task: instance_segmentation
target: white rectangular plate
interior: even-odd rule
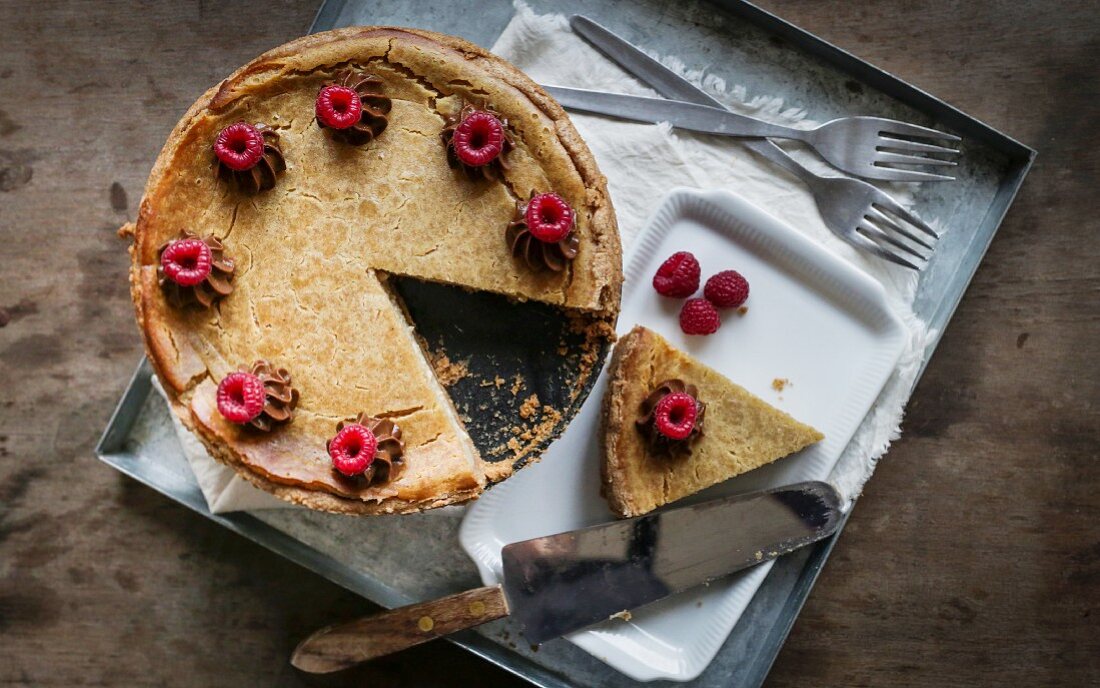
[[[691,502],[805,480],[825,480],[894,369],[904,346],[905,328],[888,307],[882,287],[877,282],[749,202],[729,192],[680,189],[670,192],[638,240],[627,263],[619,334],[643,324],[766,401],[823,431],[825,440],[801,452],[711,488],[691,498]],[[488,491],[468,511],[460,531],[461,544],[477,565],[486,585],[501,581],[501,548],[509,543],[613,520],[600,494],[598,429],[605,370],[590,396],[561,438],[550,446],[540,462]],[[771,567],[768,562],[706,587],[684,592],[635,611],[629,621],[613,620],[570,635],[566,638],[635,680],[690,680],[698,676],[712,660]],[[681,249],[693,252],[701,262],[703,279],[723,269],[737,269],[752,285],[746,315],[723,311],[720,331],[706,338],[683,335],[677,322],[681,300],[661,297],[651,288],[652,275],[668,256]],[[772,388],[776,378],[791,381],[781,393]]]

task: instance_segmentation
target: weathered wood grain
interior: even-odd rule
[[[519,686],[519,681],[445,643],[435,642],[333,677],[307,680],[286,663],[296,642],[319,626],[368,613],[373,606],[97,464],[91,450],[140,352],[125,286],[126,257],[113,229],[132,217],[155,151],[192,99],[236,65],[304,31],[316,7],[314,2],[43,2],[0,2],[0,685],[225,685]],[[1100,683],[1100,497],[1100,364],[1100,139],[1095,132],[1100,94],[1100,15],[1094,2],[761,0],[766,7],[965,109],[1041,150],[1038,163],[990,250],[909,408],[904,437],[880,466],[771,675],[773,686],[996,685],[1018,680],[1041,686]]]

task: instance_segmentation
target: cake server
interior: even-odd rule
[[[935,140],[954,142],[961,141],[959,137],[926,127],[884,118],[863,116],[837,118],[812,129],[798,129],[768,122],[717,107],[690,102],[548,85],[542,86],[566,109],[651,123],[668,122],[678,128],[712,134],[744,138],[774,138],[798,140],[810,145],[829,164],[850,174],[867,179],[914,182],[925,181],[952,181],[954,177],[909,168],[916,166],[952,167],[958,163],[949,159],[929,157],[923,154],[932,153],[954,158],[959,150],[930,142]]]
[[[869,183],[846,177],[820,175],[806,167],[769,139],[744,139],[742,145],[777,164],[803,181],[812,193],[824,223],[839,237],[856,248],[909,268],[919,271],[919,265],[928,260],[933,247],[930,241],[939,238],[934,230],[887,194]],[[725,107],[722,103],[615,33],[581,14],[570,18],[571,28],[587,42],[626,71],[667,98],[720,108]],[[923,237],[908,229],[907,224],[916,229]]]
[[[777,557],[833,534],[839,522],[841,498],[834,488],[823,482],[807,482],[769,490],[729,497],[507,545],[502,549],[503,583],[407,606],[318,630],[299,644],[290,660],[295,667],[311,673],[329,673],[442,636],[508,616],[517,619],[528,642],[538,643],[575,631],[687,589]]]

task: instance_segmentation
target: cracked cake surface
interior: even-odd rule
[[[465,41],[435,33],[387,27],[356,27],[307,36],[260,56],[201,97],[177,125],[154,166],[133,232],[131,289],[149,357],[178,414],[216,457],[256,484],[285,499],[323,510],[353,513],[412,511],[469,499],[485,487],[487,470],[419,346],[411,326],[385,279],[387,275],[417,278],[544,303],[613,323],[618,311],[622,272],[619,239],[604,178],[561,107],[514,67]],[[333,478],[324,445],[335,423],[363,411],[400,422],[407,448],[405,471],[392,483],[354,487]],[[293,422],[266,436],[255,435],[219,417],[215,400],[217,381],[229,372],[262,358],[290,371],[302,396]],[[157,278],[158,248],[184,231],[217,238],[236,265],[232,294],[211,308],[182,308],[168,302]],[[562,272],[533,271],[514,257],[504,236],[519,199],[553,189],[576,210],[577,256]],[[464,102],[486,103],[507,119],[515,144],[502,180],[474,180],[449,166],[440,131]],[[347,145],[319,126],[312,112],[319,89],[348,69],[377,77],[391,103],[386,130],[363,146]],[[286,165],[272,188],[248,195],[219,179],[210,144],[222,128],[239,121],[262,123],[276,132]],[[493,465],[491,478],[506,478],[509,470]]]

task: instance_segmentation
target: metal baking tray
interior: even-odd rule
[[[629,3],[612,0],[528,0],[536,12],[585,13],[639,45],[681,58],[688,68],[703,69],[754,94],[782,95],[787,106],[804,108],[817,120],[856,114],[876,115],[942,126],[964,137],[963,156],[955,182],[914,187],[918,212],[941,220],[948,229],[921,278],[914,307],[933,332],[922,362],[928,360],[1034,160],[1035,151],[911,85],[749,3],[738,0],[639,0]],[[395,606],[481,584],[473,565],[463,555],[455,537],[461,511],[400,517],[357,519],[294,511],[210,514],[175,438],[164,402],[151,390],[149,365],[140,363],[96,450],[102,461],[234,531],[384,606]],[[710,667],[690,685],[694,688],[761,685],[834,545],[836,537],[779,559]],[[510,0],[480,0],[474,13],[464,0],[326,0],[315,17],[312,32],[356,23],[414,26],[457,35],[489,48],[515,12]],[[535,651],[517,638],[502,640],[499,635],[468,632],[452,638],[457,644],[537,685],[549,688],[576,686],[623,688],[637,684],[566,641],[550,641]],[[359,547],[340,561],[321,550],[331,528],[358,528],[349,524],[371,524],[355,533]]]

